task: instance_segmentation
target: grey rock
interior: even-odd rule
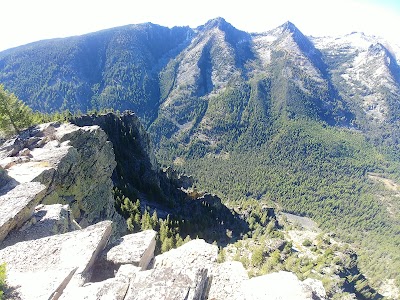
[[[1,145],[0,150],[0,160],[5,158],[6,157],[13,156],[15,155],[24,148],[25,145],[22,139],[20,138],[14,138],[12,139],[7,140]]]
[[[207,243],[201,239],[195,239],[185,244],[180,247],[159,255],[154,258],[154,264],[153,268],[166,268],[183,269],[188,266],[193,265],[207,269],[212,269],[214,262],[216,262],[218,254],[218,247]]]
[[[56,171],[53,175],[46,196],[42,202],[48,204],[61,203],[70,205],[73,216],[79,223],[84,225],[96,223],[102,219],[111,219],[115,212],[113,205],[112,186],[111,175],[116,165],[113,151],[111,143],[107,141],[107,135],[97,126],[81,128],[71,124],[62,124],[52,133],[60,144],[58,148],[67,148],[68,151],[61,160],[57,159],[53,161],[51,155],[58,146],[49,147],[48,151],[42,151],[39,156],[42,161],[47,161],[52,165],[56,164]],[[47,181],[45,177],[37,178],[41,181]]]
[[[79,126],[99,126],[107,135],[115,150],[115,157],[117,164],[113,178],[114,182],[116,186],[124,186],[126,191],[138,195],[144,194],[140,198],[141,204],[145,206],[147,201],[159,201],[149,191],[158,191],[162,196],[163,192],[160,181],[159,170],[159,166],[156,160],[149,135],[138,117],[132,111],[125,111],[120,114],[109,113],[100,115],[90,115],[74,118],[71,122]]]
[[[7,266],[7,283],[14,291],[20,299],[58,299],[67,285],[72,288],[74,286],[81,286],[89,280],[91,268],[96,258],[105,246],[110,236],[112,230],[111,221],[105,221],[94,225],[90,226],[85,229],[30,241],[24,241],[0,250],[0,261],[5,262]]]
[[[111,179],[113,171],[116,165],[112,144],[107,140],[107,135],[98,126],[80,127],[67,123],[63,124],[55,123],[40,124],[29,131],[24,132],[24,136],[4,143],[0,148],[0,165],[8,166],[7,175],[18,183],[39,182],[46,186],[46,191],[40,202],[46,204],[58,204],[69,205],[74,219],[83,227],[107,219],[114,220],[113,225],[117,236],[124,232],[126,226],[124,220],[115,210],[112,192],[113,184]]]
[[[14,244],[21,241],[25,241],[37,239],[48,236],[66,233],[74,230],[79,229],[78,225],[71,215],[71,213],[68,205],[55,204],[53,205],[40,205],[35,208],[33,216],[26,222],[23,225],[20,229],[11,232],[2,243],[3,248]]]
[[[240,300],[244,299],[244,295],[241,288],[243,282],[249,279],[246,271],[241,262],[233,261],[228,261],[220,264],[216,264],[214,268],[211,271],[211,280],[210,289],[208,295],[208,299],[218,300],[229,299],[235,299]]]
[[[124,300],[127,293],[130,283],[134,280],[136,275],[141,269],[132,265],[127,264],[120,267],[115,277],[99,282],[91,282],[87,283],[80,287],[68,287],[63,293],[60,298],[65,300],[72,299],[79,300],[77,299],[94,300],[104,299],[111,300]]]
[[[152,230],[148,230],[137,233],[126,235],[116,241],[109,244],[104,250],[100,257],[96,262],[93,268],[93,272],[92,281],[102,281],[114,277],[116,273],[120,270],[123,265],[130,265],[135,266],[143,270],[147,269],[150,263],[153,258],[156,244],[156,232]]]
[[[27,148],[25,148],[21,150],[18,154],[20,156],[24,156],[31,157],[30,150]]]
[[[3,241],[10,231],[20,227],[32,216],[34,209],[42,198],[42,194],[45,189],[45,186],[37,182],[28,182],[20,184],[13,188],[2,192],[0,190],[0,242]]]
[[[146,130],[141,121],[135,113],[131,111],[125,111],[118,115],[111,113],[93,116],[86,115],[72,119],[72,124],[73,123],[79,126],[90,126],[97,125],[105,131],[109,137],[109,140],[113,143],[116,148],[123,147],[126,142],[125,138],[118,130],[124,130],[124,135],[131,135],[132,139],[130,142],[134,142],[138,153],[131,153],[130,157],[126,157],[128,161],[126,163],[128,167],[136,169],[136,164],[134,160],[139,161],[149,169],[144,171],[146,173],[150,170],[158,172],[159,168],[152,146],[149,135]],[[150,174],[145,174],[144,176],[150,176]]]
[[[192,300],[203,299],[208,282],[207,275],[207,269],[197,267],[194,265],[182,269],[168,268],[155,269],[139,272],[136,276],[128,291],[128,293],[125,299],[130,300],[161,299]]]
[[[319,283],[317,292],[306,282],[301,282],[295,274],[289,272],[281,271],[279,272],[265,275],[251,278],[251,279],[243,282],[242,287],[242,291],[244,295],[243,299],[250,300],[268,299],[275,300],[281,299],[302,300],[321,300],[326,299],[323,291],[321,290],[322,282],[320,287]]]
[[[5,169],[9,169],[13,166],[17,164],[18,164],[29,161],[29,158],[25,157],[7,157],[2,160],[0,166]]]
[[[127,300],[136,299],[204,299],[207,294],[209,286],[209,272],[217,259],[218,247],[207,243],[203,240],[197,239],[189,242],[176,249],[173,249],[154,258],[153,269],[140,272],[136,275],[135,279],[131,285],[126,298]]]
[[[156,243],[155,239],[157,234],[154,230],[147,230],[138,233],[126,235],[112,245],[111,244],[111,248],[104,253],[105,259],[115,265],[132,264],[139,267],[143,270],[147,268],[150,262],[154,256],[154,252]]]

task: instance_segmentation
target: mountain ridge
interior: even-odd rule
[[[296,60],[316,81],[327,80],[330,91],[336,84],[329,79],[331,71],[318,46],[314,42],[317,38],[306,37],[294,24],[289,21],[274,29],[262,33],[252,34],[239,30],[219,16],[194,29],[187,27],[174,27],[170,28],[150,23],[145,23],[121,26],[79,36],[41,41],[10,49],[0,52],[0,81],[9,89],[33,108],[43,111],[51,111],[68,109],[85,111],[95,108],[133,109],[148,127],[156,118],[155,111],[165,103],[170,103],[166,97],[174,90],[172,83],[186,89],[191,86],[196,90],[195,96],[209,96],[225,86],[227,82],[245,81],[260,73],[268,72],[268,66],[271,62],[270,54],[280,48],[296,54],[294,47],[300,48]],[[178,69],[179,53],[186,52],[191,56],[186,64],[184,57],[179,71]],[[395,56],[391,56],[391,67],[398,83],[397,63]],[[32,63],[27,57],[37,58],[39,62],[33,62],[33,70],[25,70],[24,64]],[[200,55],[197,65],[189,67],[193,57]],[[292,38],[279,41],[279,36],[284,37],[286,32]],[[69,49],[60,50],[59,46]],[[393,53],[385,47],[387,53]],[[219,54],[221,61],[216,60]],[[65,70],[60,74],[59,69]]]

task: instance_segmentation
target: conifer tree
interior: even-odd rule
[[[20,100],[13,94],[4,89],[4,85],[0,85],[0,130],[6,134],[14,133],[19,134],[21,130],[31,125],[33,121],[33,113],[31,109]]]
[[[153,229],[152,225],[152,221],[149,213],[146,209],[142,216],[141,223],[141,230],[144,230]]]
[[[158,222],[159,224],[158,216],[156,210],[154,210],[151,218],[152,227],[153,229],[158,228]]]
[[[132,216],[128,218],[126,222],[127,223],[127,227],[129,232],[134,232],[135,228],[134,219],[133,221]]]
[[[182,238],[179,234],[180,233],[176,233],[175,237],[176,245],[174,246],[179,247],[184,244],[184,242]]]

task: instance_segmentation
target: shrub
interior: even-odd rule
[[[4,263],[0,265],[0,300],[6,299],[4,297],[4,292],[6,285],[6,264]]]

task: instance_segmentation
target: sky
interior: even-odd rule
[[[0,6],[1,11],[0,26],[0,51],[42,39],[64,37],[78,35],[118,26],[148,22],[169,27],[178,26],[189,26],[194,28],[205,23],[209,20],[218,17],[222,17],[238,29],[250,32],[263,32],[274,28],[288,21],[293,23],[306,35],[310,36],[343,35],[356,31],[360,31],[370,35],[378,35],[400,45],[400,0],[243,0],[140,0],[2,0]]]

